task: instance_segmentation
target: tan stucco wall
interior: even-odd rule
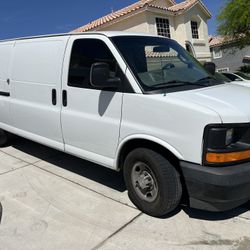
[[[155,0],[155,1],[151,3],[151,4],[162,7],[168,7],[172,6],[171,2],[167,0]]]
[[[179,15],[174,17],[174,24],[175,36],[175,40],[177,40],[185,49],[185,43],[187,39],[188,34],[184,23],[185,22],[185,18],[184,15]]]
[[[198,5],[196,5],[191,9],[187,12],[185,13],[184,18],[184,23],[186,31],[186,39],[191,42],[194,48],[196,56],[199,60],[209,60],[211,59],[211,55],[209,47],[208,38],[208,33],[207,18],[205,14],[203,13]],[[199,25],[199,39],[194,39],[192,38],[191,25],[191,20],[198,21]]]
[[[169,21],[171,38],[177,40],[185,49],[187,40],[192,45],[195,53],[196,58],[201,61],[211,61],[211,55],[208,42],[208,34],[207,17],[197,4],[188,11],[180,15],[175,16],[171,15],[167,15],[161,11],[158,12],[150,10],[135,14],[130,16],[126,16],[126,19],[121,20],[108,26],[103,26],[97,30],[105,31],[110,30],[116,31],[139,32],[149,33],[152,34],[157,35],[157,29],[155,20],[157,16],[158,17],[167,18]],[[193,39],[191,29],[191,20],[193,19],[199,22],[199,39]],[[156,0],[160,2],[157,4],[166,4],[167,1],[163,0]]]
[[[105,27],[101,27],[101,28],[97,30],[106,31],[110,30],[114,31],[118,31],[137,32],[141,33],[139,32],[149,33],[148,26],[148,25],[145,12],[144,12],[137,14],[125,19],[121,21]]]

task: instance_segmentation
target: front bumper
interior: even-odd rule
[[[189,197],[190,206],[192,207],[209,211],[223,211],[231,209],[243,204],[250,200],[250,162],[246,163],[242,163],[237,165],[225,167],[208,167],[182,161],[180,164]]]

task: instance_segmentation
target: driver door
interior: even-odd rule
[[[113,76],[123,77],[123,73],[120,69],[114,57],[109,48],[102,39],[85,38],[77,38],[73,35],[69,41],[65,59],[63,82],[63,105],[61,114],[62,128],[65,145],[65,151],[80,157],[99,163],[108,167],[113,167],[113,161],[118,143],[121,118],[122,101],[123,95],[121,89],[113,89],[109,90],[94,88],[90,83],[90,70],[93,63],[104,62],[109,65],[110,71]]]

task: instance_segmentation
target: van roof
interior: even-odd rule
[[[43,35],[33,36],[23,37],[10,39],[0,40],[0,42],[14,41],[21,40],[29,39],[42,38],[51,37],[66,36],[79,35],[77,36],[92,35],[102,35],[107,37],[124,36],[147,36],[152,37],[157,35],[154,35],[146,33],[135,33],[116,31],[108,31],[102,32],[94,31],[92,32],[82,32],[84,33],[74,32],[67,33],[53,34]]]

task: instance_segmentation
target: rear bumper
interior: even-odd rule
[[[244,163],[232,166],[224,167],[207,167],[182,161],[180,164],[187,189],[189,197],[190,205],[191,207],[210,211],[223,211],[231,209],[243,204],[250,200],[250,163]]]

